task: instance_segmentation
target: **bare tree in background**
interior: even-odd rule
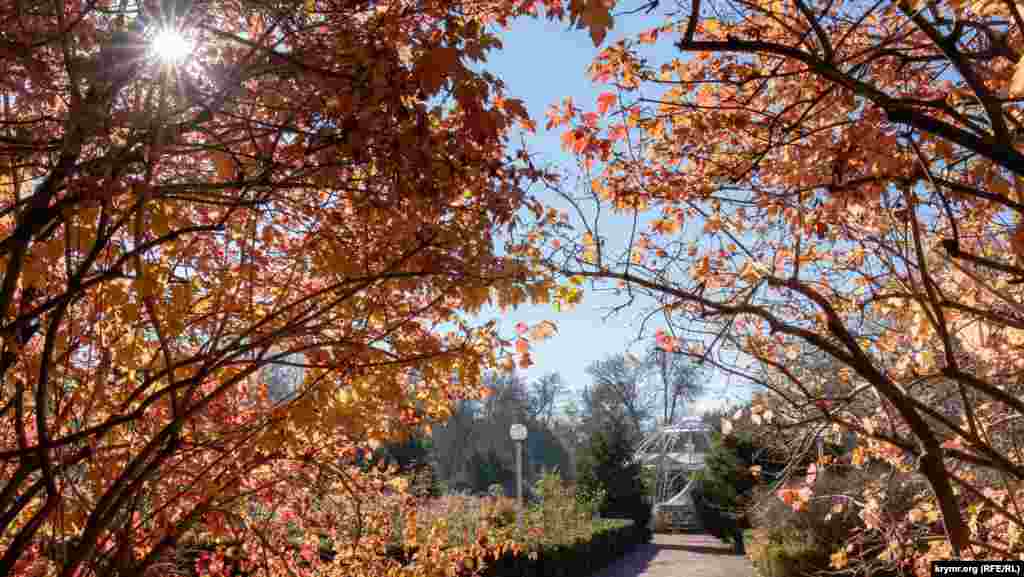
[[[662,386],[662,423],[673,423],[682,409],[683,404],[694,401],[704,389],[700,374],[686,355],[666,351],[660,348],[653,348],[648,353],[646,361],[648,367],[658,378]]]
[[[547,427],[552,425],[557,399],[565,392],[566,387],[559,373],[551,371],[532,382],[527,393],[528,397],[528,413],[531,420],[541,423]]]
[[[441,426],[437,426],[432,429],[432,453],[436,468],[436,472],[440,478],[450,481],[457,479],[473,452],[473,445],[477,435],[474,424],[476,417],[476,402],[461,400],[455,404],[452,415],[446,423]]]
[[[625,419],[635,435],[647,429],[657,410],[658,391],[648,386],[647,377],[649,370],[646,363],[635,361],[620,353],[592,362],[585,370],[592,378],[592,383],[583,393],[584,409],[592,423],[588,428],[591,432],[601,429],[603,423]]]

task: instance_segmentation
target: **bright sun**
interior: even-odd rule
[[[178,31],[172,28],[164,28],[157,33],[152,42],[152,49],[156,56],[162,60],[169,63],[177,63],[183,60],[189,55],[193,48],[192,42]]]

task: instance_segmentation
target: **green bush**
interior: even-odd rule
[[[575,495],[577,506],[581,511],[592,516],[600,512],[607,502],[607,491],[602,487],[585,487],[577,485]]]
[[[517,509],[515,500],[502,496],[497,487],[489,497],[452,496],[423,500],[416,516],[420,536],[427,536],[439,524],[449,533],[444,549],[474,547],[482,532],[490,543],[515,543],[518,554],[506,549],[498,558],[484,559],[485,567],[479,575],[486,577],[527,576],[541,577],[556,576],[583,576],[603,567],[646,539],[647,530],[626,519],[606,519],[594,520],[588,506],[592,506],[593,495],[577,495],[576,491],[562,481],[557,472],[547,472],[535,483],[534,492],[539,499],[524,514],[522,527],[517,522]],[[402,519],[396,519],[392,545],[387,554],[402,565],[413,564],[420,545],[403,544],[400,537],[404,531]],[[469,577],[477,568],[474,562],[468,562],[458,575]]]
[[[481,573],[480,577],[583,577],[606,567],[646,540],[646,531],[631,521],[614,519],[595,522],[593,531],[588,539],[578,539],[571,544],[556,543],[545,545],[530,554],[507,552],[498,558],[489,560]],[[472,573],[468,571],[463,574],[467,576]]]
[[[829,556],[823,553],[814,545],[802,540],[797,536],[791,536],[779,542],[770,542],[764,550],[764,554],[755,561],[755,566],[762,577],[791,577],[809,574],[826,566],[829,561]]]
[[[634,521],[639,530],[646,530],[650,539],[648,527],[652,512],[650,505],[645,502],[645,491],[640,464],[633,461],[633,446],[628,427],[623,423],[612,422],[608,429],[592,435],[577,464],[577,483],[581,490],[591,494],[601,490],[605,490],[606,500],[600,511],[602,516],[628,518]]]

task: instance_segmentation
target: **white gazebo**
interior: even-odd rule
[[[671,514],[670,526],[684,529],[696,523],[695,510],[689,492],[691,485],[686,479],[692,471],[703,470],[705,455],[710,446],[710,428],[697,416],[681,417],[674,423],[660,427],[644,439],[635,449],[634,460],[645,467],[654,469],[656,482],[653,509],[653,520],[657,519],[661,511]]]

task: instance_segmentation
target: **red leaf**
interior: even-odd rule
[[[419,64],[420,84],[424,92],[432,95],[440,88],[457,67],[459,59],[459,54],[457,48],[442,46],[434,48],[427,53]]]

